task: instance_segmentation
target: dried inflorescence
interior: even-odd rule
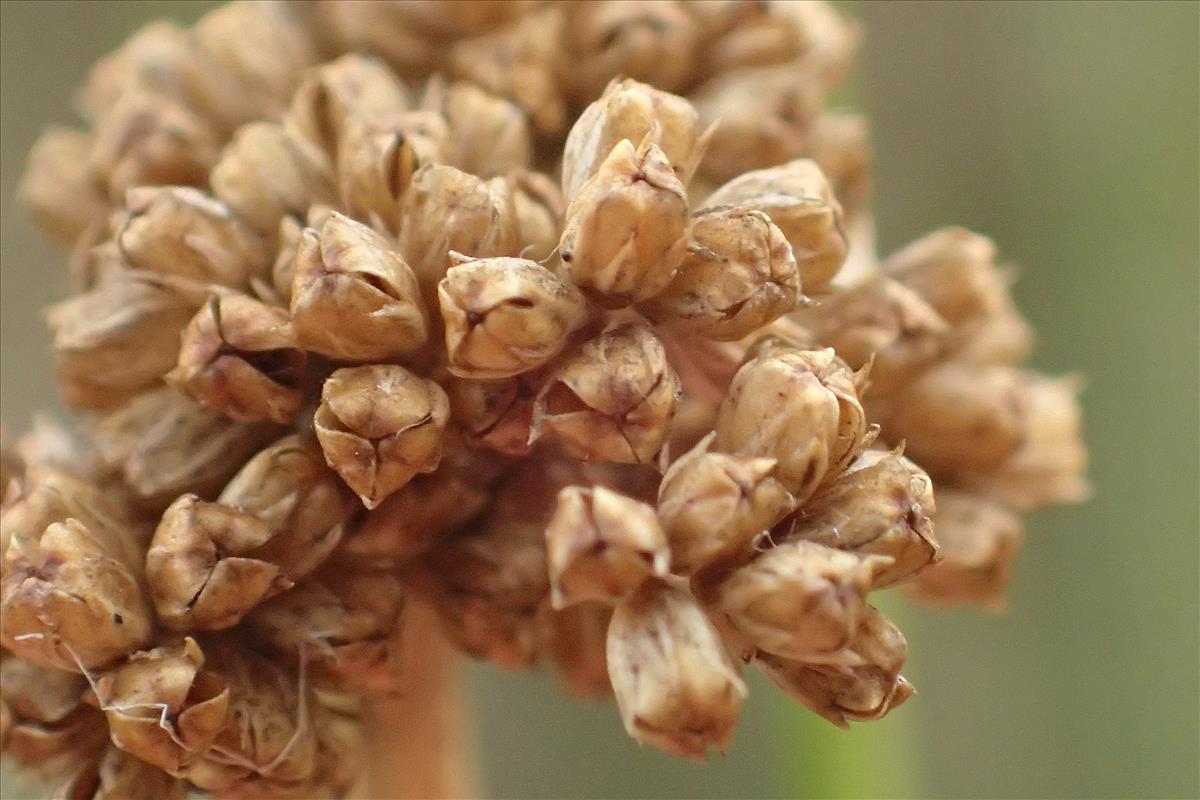
[[[87,128],[50,130],[34,148],[20,194],[45,230],[71,245],[73,296],[48,311],[62,396],[85,415],[81,446],[45,426],[2,453],[0,736],[18,761],[53,773],[58,792],[81,797],[178,797],[194,788],[228,798],[345,796],[362,772],[358,695],[408,690],[399,645],[436,647],[402,632],[413,608],[436,620],[459,649],[508,669],[551,663],[571,692],[613,696],[634,739],[692,759],[729,745],[745,693],[744,662],[833,724],[880,718],[914,693],[901,674],[908,643],[869,602],[870,591],[898,584],[924,600],[998,605],[1021,535],[1020,511],[1086,494],[1076,379],[1052,379],[1020,367],[1032,344],[990,240],[959,229],[938,230],[879,263],[871,249],[869,136],[861,116],[821,110],[857,48],[858,28],[826,3],[654,2],[470,2],[447,9],[433,2],[230,3],[187,29],[152,24],[95,68],[79,98]]]

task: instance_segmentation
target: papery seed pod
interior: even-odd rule
[[[718,188],[705,202],[707,209],[724,205],[743,206],[763,212],[777,225],[791,246],[806,292],[819,291],[831,281],[846,258],[847,242],[842,226],[842,211],[819,167],[813,161],[800,159],[776,167],[744,173]]]
[[[111,517],[119,516],[124,510],[125,497],[104,481],[104,468],[93,441],[83,433],[73,420],[63,420],[46,412],[34,411],[28,431],[16,442],[15,451],[23,470],[38,467],[53,467],[86,481],[99,480],[110,497],[109,501],[98,507]],[[83,505],[94,500],[93,490],[98,487],[79,484],[84,496],[74,504]]]
[[[603,0],[575,6],[568,18],[566,51],[571,54],[572,64],[567,76],[572,96],[583,99],[597,96],[613,76],[624,75],[670,91],[680,88],[693,73],[698,42],[698,30],[694,21],[678,4],[664,0],[646,0],[636,3]]]
[[[297,348],[291,322],[286,312],[243,295],[222,292],[212,294],[193,318],[184,332],[176,366],[165,378],[167,382],[234,420],[249,422],[264,420],[285,424],[296,416],[303,401],[303,378],[307,359],[304,351]]]
[[[641,744],[649,744],[674,754],[703,761],[710,745],[722,751],[728,746],[747,689],[718,632],[692,597],[683,591],[657,581],[649,581],[617,607],[608,629],[607,655],[609,675],[626,732]]]
[[[406,3],[382,2],[375,0],[317,0],[313,5],[313,27],[326,41],[327,48],[335,52],[359,52],[377,55],[402,75],[409,78],[423,76],[441,59],[438,44],[405,24]]]
[[[187,638],[180,643],[164,645],[132,655],[127,662],[100,676],[96,683],[97,698],[108,719],[112,740],[117,747],[171,774],[179,775],[204,754],[226,722],[231,697],[225,680],[205,668],[205,655],[193,639]]]
[[[726,341],[740,339],[794,309],[801,300],[801,276],[790,246],[778,227],[761,211],[735,207],[716,207],[693,215],[687,250],[673,280],[664,290],[641,306],[651,319],[711,338]]]
[[[499,380],[476,380],[453,378],[445,386],[451,403],[451,418],[460,427],[470,446],[486,448],[510,455],[519,456],[529,452],[535,400],[545,376],[542,370]]]
[[[437,0],[414,0],[409,2],[393,3],[393,21],[401,28],[419,31],[438,41],[474,35],[497,28],[531,10],[537,4],[531,0],[465,0],[455,6],[455,14],[447,15],[443,4]]]
[[[87,524],[109,528],[120,527],[124,519],[123,511],[111,495],[92,482],[79,476],[67,467],[49,464],[32,463],[22,468],[24,473],[14,485],[6,488],[6,495],[0,522],[0,558],[8,549],[14,533],[42,531],[50,525],[73,517]]]
[[[186,782],[114,746],[110,746],[105,752],[98,765],[94,792],[86,795],[87,800],[185,800],[188,794],[188,786]]]
[[[256,233],[238,219],[227,206],[199,190],[188,187],[137,187],[126,193],[125,206],[115,238],[121,257],[130,267],[244,290],[249,287],[251,279],[265,277],[267,257],[262,241]]]
[[[607,630],[613,609],[609,604],[601,602],[580,602],[559,610],[544,609],[543,625],[544,631],[542,648],[553,663],[560,681],[572,694],[587,698],[608,696],[612,690],[607,671],[606,648]]]
[[[351,120],[383,125],[409,108],[406,88],[385,64],[377,58],[366,54],[351,52],[311,70],[296,89],[284,120],[285,127],[292,133],[323,149],[331,158],[336,156]]]
[[[806,541],[794,541],[771,548],[731,573],[716,588],[715,605],[737,631],[759,650],[778,656],[807,663],[852,666],[858,662],[857,654],[847,650],[866,611],[866,595],[871,589],[876,574],[892,562],[889,557],[872,555],[862,556]]]
[[[743,67],[776,64],[803,57],[806,62],[818,67],[828,83],[834,83],[853,58],[858,38],[858,27],[850,18],[824,3],[773,2],[745,4],[735,3],[717,3],[718,9],[687,9],[695,14],[699,13],[706,28],[718,36],[702,50],[705,71],[712,73],[724,72]]]
[[[424,298],[431,302],[436,295],[436,286],[452,264],[451,251],[478,258],[516,255],[520,248],[518,221],[510,187],[502,178],[486,181],[450,166],[427,165],[416,172],[402,203],[400,250],[418,277]]]
[[[898,451],[867,450],[848,469],[820,490],[795,516],[785,535],[789,539],[798,538],[849,551],[861,556],[876,555],[890,557],[891,563],[877,567],[873,572],[874,588],[883,588],[910,577],[938,559],[938,547],[931,520],[935,512],[933,484],[928,475]]]
[[[449,87],[439,101],[437,88],[426,105],[439,105],[448,122],[450,131],[446,152],[448,162],[463,171],[486,179],[504,175],[512,171],[530,167],[532,148],[527,118],[520,108],[512,102],[489,93],[470,83],[456,82]]]
[[[673,463],[664,474],[659,488],[657,514],[670,543],[673,572],[688,576],[711,562],[748,552],[757,534],[769,529],[794,507],[794,499],[774,476],[775,459],[731,455],[708,451],[715,434],[711,434]]]
[[[598,171],[613,149],[623,140],[640,143],[648,137],[661,149],[673,167],[682,184],[687,185],[703,155],[712,131],[702,131],[698,113],[685,98],[630,79],[621,80],[613,79],[599,98],[584,109],[570,130],[563,148],[562,177],[563,195],[571,200],[587,180]]]
[[[426,342],[427,328],[416,279],[406,260],[381,235],[339,213],[331,212],[318,230],[308,229],[302,234],[296,252],[290,307],[297,340],[303,347],[338,360],[365,361],[392,359],[411,353]]]
[[[938,489],[936,528],[941,560],[918,574],[908,588],[911,594],[925,601],[935,603],[976,603],[993,610],[1002,609],[1010,571],[1023,539],[1023,526],[1019,516],[1001,505],[974,494],[950,489]]]
[[[292,582],[277,563],[257,557],[256,552],[276,534],[266,523],[250,514],[228,506],[200,501],[193,495],[182,495],[165,511],[155,531],[146,555],[146,579],[160,622],[175,630],[222,629],[236,625],[244,615],[265,599],[291,588]]]
[[[898,673],[907,656],[907,644],[902,634],[891,622],[869,606],[850,647],[861,663],[849,668],[807,664],[765,655],[757,659],[757,664],[772,682],[808,708],[842,729],[848,727],[848,720],[863,721],[880,719],[892,709],[900,705],[914,693],[913,686]]]
[[[118,406],[140,392],[155,386],[174,365],[179,351],[181,333],[205,298],[202,288],[189,282],[141,273],[130,273],[53,306],[46,311],[46,318],[53,332],[57,379],[65,400],[73,406],[91,409],[108,409]]]
[[[43,667],[5,652],[0,662],[0,699],[8,716],[3,734],[5,754],[30,767],[46,767],[60,759],[81,760],[99,751],[108,735],[99,713],[89,706],[81,704],[89,686],[82,675]]]
[[[563,359],[554,375],[540,391],[535,407],[531,441],[550,433],[580,459],[627,463],[647,463],[657,454],[666,438],[678,401],[680,381],[668,362],[661,343],[649,328],[640,324],[629,324],[607,331]]]
[[[580,601],[593,600],[615,603],[632,592],[647,578],[667,576],[670,568],[670,554],[666,538],[651,506],[636,501],[600,486],[589,488],[575,486],[566,488],[558,493],[555,511],[546,529],[546,543],[553,607],[559,609]]]
[[[441,457],[443,432],[449,416],[449,401],[439,384],[418,377],[397,365],[374,365],[336,370],[324,383],[319,407],[314,418],[314,428],[327,462],[359,496],[368,509],[374,508],[385,498],[410,481],[416,474],[436,470]]]
[[[847,219],[853,219],[868,210],[871,193],[873,155],[867,121],[862,114],[835,111],[823,113],[815,120],[810,131],[806,154],[819,166],[830,182],[833,194],[838,200]]]
[[[867,442],[868,426],[858,395],[863,373],[855,373],[830,349],[818,350],[795,350],[764,354],[747,362],[735,375],[718,413],[715,447],[722,452],[777,459],[776,476],[801,504],[809,498],[823,481],[836,475],[849,464]]]
[[[570,334],[584,323],[588,316],[586,302],[579,291],[536,262],[518,258],[492,258],[474,260],[464,259],[450,269],[439,283],[438,294],[444,326],[449,370],[462,377],[485,379],[503,378],[537,368],[556,356],[566,344]]]
[[[554,181],[545,174],[521,169],[510,174],[508,178],[513,188],[513,200],[520,233],[520,241],[524,243],[522,256],[540,262],[546,260],[557,247],[562,231],[562,223],[566,208],[563,196]]]
[[[30,151],[27,165],[18,190],[18,198],[42,230],[59,241],[66,243],[74,241],[89,227],[104,218],[108,205],[101,186],[89,168],[87,159],[92,146],[91,139],[84,132],[52,126],[39,136]]]
[[[299,580],[320,565],[336,547],[342,536],[350,506],[337,475],[326,466],[319,447],[311,440],[294,435],[279,440],[251,458],[220,494],[217,502],[252,514],[268,525],[276,534],[252,555],[256,558],[277,564],[290,579]]]
[[[564,231],[558,247],[565,275],[599,304],[614,309],[652,297],[668,285],[686,251],[688,218],[686,194],[664,153],[647,138],[636,150],[629,140],[619,141],[592,177],[580,189],[567,208]]]

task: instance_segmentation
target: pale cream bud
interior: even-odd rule
[[[394,73],[380,59],[368,54],[351,52],[311,70],[300,84],[293,95],[284,123],[288,130],[322,149],[332,158],[337,154],[351,119],[378,124],[385,123],[407,110],[409,105],[406,89]]]
[[[566,207],[562,194],[553,180],[543,173],[527,170],[512,172],[508,177],[513,189],[513,199],[518,221],[523,256],[535,261],[544,262],[557,247],[561,234]]]
[[[492,178],[529,167],[532,159],[532,145],[527,118],[520,108],[512,102],[492,94],[470,83],[456,82],[450,86],[440,104],[449,125],[450,135],[447,141],[446,154],[449,163],[465,172],[484,178]]]
[[[73,242],[88,228],[104,218],[108,205],[103,189],[88,165],[88,155],[92,147],[91,139],[86,133],[61,127],[50,127],[38,137],[31,148],[18,191],[18,198],[44,232],[65,243]]]

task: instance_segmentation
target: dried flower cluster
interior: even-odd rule
[[[939,231],[876,264],[870,236],[868,143],[860,117],[823,110],[824,95],[844,76],[858,42],[856,26],[822,2],[510,2],[469,0],[448,9],[433,2],[230,3],[189,28],[152,24],[95,67],[79,97],[85,128],[48,131],[32,152],[21,196],[46,231],[70,244],[74,296],[48,311],[62,396],[79,411],[83,444],[39,428],[6,453],[2,528],[3,738],[7,753],[54,776],[69,797],[182,797],[191,787],[229,798],[344,796],[361,771],[357,697],[403,687],[394,645],[409,606],[429,605],[461,650],[509,669],[553,663],[572,692],[613,695],[629,735],[692,759],[729,745],[751,663],[794,698],[835,724],[879,718],[909,697],[903,634],[867,601],[870,591],[899,584],[934,601],[997,603],[1022,532],[1017,512],[1084,493],[1076,386],[1019,368],[1031,342],[987,239],[958,229]]]

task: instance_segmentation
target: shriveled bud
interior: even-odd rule
[[[727,341],[743,338],[795,308],[800,299],[801,278],[791,247],[780,230],[765,213],[747,208],[716,206],[693,216],[687,251],[672,282],[660,293],[645,304],[644,309],[653,319],[711,338]]]
[[[544,377],[544,370],[499,380],[477,380],[454,378],[445,385],[450,399],[452,420],[461,428],[469,444],[486,448],[510,455],[523,455],[529,451],[535,400]]]
[[[190,394],[203,404],[239,421],[269,420],[281,424],[290,422],[297,414],[303,401],[302,384],[306,362],[305,352],[296,347],[291,323],[285,311],[240,294],[214,292],[191,321],[184,333],[176,367],[164,377],[170,384]]]
[[[652,297],[668,285],[686,251],[688,218],[686,194],[666,155],[648,137],[637,150],[629,140],[619,141],[592,177],[580,189],[567,208],[564,231],[558,247],[566,276],[604,307],[617,308]]]
[[[870,555],[865,557],[806,541],[783,543],[763,553],[733,572],[716,589],[715,604],[739,633],[758,649],[784,658],[813,663],[852,666],[858,661],[856,654],[846,651],[866,610],[866,595],[871,589],[875,575],[890,563],[889,557]]]
[[[550,433],[580,459],[636,463],[649,462],[657,454],[666,438],[678,401],[680,386],[678,377],[671,368],[661,343],[649,328],[640,324],[629,324],[605,332],[565,358],[552,379],[542,388],[535,405],[532,440]]]
[[[553,663],[560,679],[569,692],[582,697],[600,697],[610,694],[611,688],[607,670],[606,651],[607,631],[613,608],[604,602],[580,602],[556,611],[547,609],[543,619],[544,635],[543,648]]]
[[[597,172],[614,147],[622,141],[641,142],[647,137],[661,148],[682,183],[687,185],[703,155],[711,132],[702,130],[698,114],[687,99],[632,80],[612,80],[599,99],[592,102],[580,115],[570,132],[564,145],[562,169],[564,195],[569,199],[573,198],[585,182]]]
[[[231,696],[225,680],[205,668],[205,655],[190,636],[178,644],[167,645],[134,654],[126,663],[100,676],[96,685],[97,696],[108,719],[113,743],[127,752],[174,775],[179,775],[204,754],[226,722]]]
[[[925,601],[936,603],[977,603],[992,609],[1002,609],[1010,571],[1023,539],[1023,526],[1019,516],[1001,505],[974,494],[950,489],[939,489],[937,502],[936,529],[941,558],[939,562],[920,572],[909,588],[912,594]]]
[[[586,302],[578,290],[535,261],[516,258],[492,258],[464,261],[450,268],[439,284],[438,295],[444,323],[449,369],[462,377],[486,379],[503,378],[534,369],[546,363],[563,349],[571,333],[588,319]]]
[[[590,488],[576,487],[564,488],[558,495],[555,511],[546,530],[547,552],[553,604],[556,609],[584,600],[598,600],[613,604],[632,592],[648,577],[664,577],[670,569],[670,554],[665,536],[651,507],[600,486]]]
[[[370,228],[332,211],[318,230],[310,229],[303,232],[296,251],[290,306],[297,339],[303,347],[335,359],[349,361],[391,360],[413,352],[426,342],[427,327],[416,279],[411,268],[389,242]]]
[[[265,277],[267,257],[262,241],[257,234],[237,218],[227,206],[201,191],[190,187],[137,187],[126,193],[125,210],[115,237],[121,256],[130,267],[244,290],[249,287],[251,279]]]
[[[189,790],[186,782],[112,745],[107,749],[97,767],[95,792],[86,796],[90,800],[185,800]]]
[[[25,172],[18,189],[18,197],[40,228],[48,234],[65,243],[73,242],[89,227],[104,217],[108,204],[98,180],[90,170],[87,159],[92,146],[89,136],[82,132],[60,127],[50,127],[32,145]]]
[[[253,555],[257,558],[278,564],[285,575],[294,580],[302,578],[322,563],[340,541],[349,510],[340,479],[325,464],[319,447],[310,440],[294,435],[281,439],[255,455],[229,483],[218,498],[219,503],[253,514],[269,526],[275,535]]]
[[[473,84],[460,82],[450,86],[441,102],[450,130],[446,153],[449,163],[465,172],[484,178],[492,178],[529,167],[532,156],[532,145],[526,116],[516,104],[482,90]]]
[[[658,495],[658,516],[670,543],[673,572],[688,576],[711,562],[748,551],[757,535],[769,529],[794,507],[794,499],[774,476],[775,459],[731,455],[709,451],[714,435],[710,434],[695,447],[674,462],[663,476]]]
[[[205,298],[201,287],[166,277],[137,273],[128,273],[100,285],[88,292],[58,303],[47,310],[46,317],[53,332],[57,376],[60,389],[68,403],[81,408],[106,409],[119,405],[140,392],[156,385],[174,365],[179,352],[181,333]]]
[[[157,527],[146,555],[146,578],[158,616],[162,623],[175,630],[222,629],[236,625],[245,614],[265,599],[292,587],[292,582],[276,563],[255,556],[275,533],[267,524],[250,514],[228,506],[200,501],[193,495],[182,495],[167,509]]]
[[[436,470],[442,454],[442,435],[449,416],[449,401],[438,383],[417,377],[401,367],[391,364],[338,369],[324,382],[320,405],[314,419],[314,428],[327,462],[359,496],[368,508],[374,508],[386,497],[409,482],[416,474]]]
[[[641,744],[648,744],[681,756],[703,761],[710,745],[722,751],[728,746],[747,689],[720,636],[696,601],[686,592],[657,581],[649,581],[617,607],[608,629],[607,655],[609,676],[626,731]]]
[[[406,111],[409,105],[405,87],[384,63],[373,55],[351,52],[311,70],[294,92],[284,123],[288,130],[323,150],[331,157],[336,156],[351,119],[381,124]]]
[[[723,452],[776,459],[778,480],[803,504],[823,481],[840,473],[866,444],[868,425],[858,396],[862,373],[855,374],[831,349],[818,350],[786,350],[749,360],[735,375],[718,413],[716,448]]]
[[[879,719],[909,698],[914,692],[912,685],[899,674],[907,654],[907,643],[898,629],[880,613],[868,607],[850,648],[857,657],[859,664],[851,667],[812,665],[771,656],[761,656],[756,662],[771,681],[808,708],[842,729],[848,727],[848,721],[866,721]]]
[[[520,240],[523,244],[523,255],[535,261],[543,261],[548,258],[557,246],[562,232],[562,223],[566,208],[564,199],[555,182],[542,173],[526,170],[511,173],[508,177],[513,187],[513,199],[520,232]]]
[[[846,257],[847,241],[842,222],[842,211],[819,167],[812,161],[800,159],[776,167],[744,173],[719,188],[704,201],[707,208],[727,205],[748,207],[766,213],[779,228],[790,245],[807,291],[816,291],[825,287],[838,271]]]

